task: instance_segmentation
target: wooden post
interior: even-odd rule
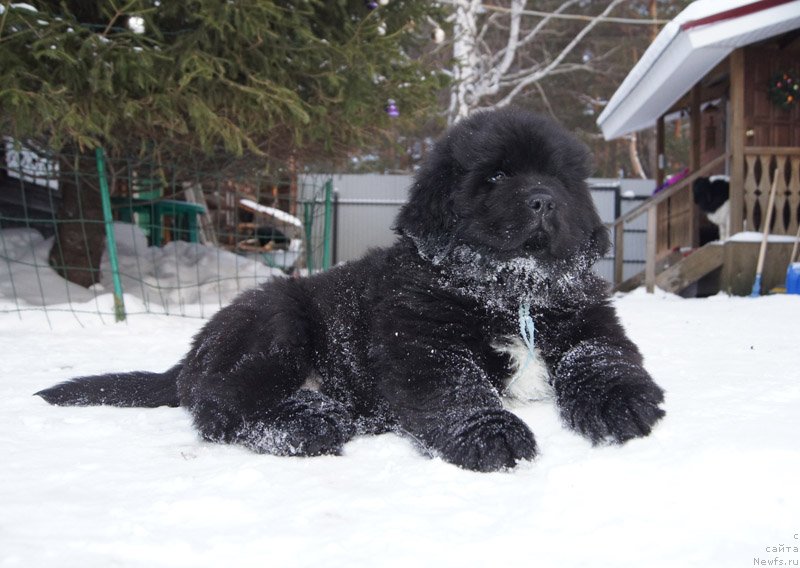
[[[691,141],[689,161],[689,168],[690,172],[696,172],[701,166],[701,152],[702,148],[701,143],[702,126],[701,107],[701,88],[700,81],[693,86],[691,91],[690,112],[690,121]],[[695,249],[699,244],[699,215],[700,211],[698,207],[694,205],[693,201],[690,197],[688,204],[689,210],[689,220],[688,224],[689,238],[688,244]]]
[[[701,90],[700,82],[693,86],[690,95],[690,131],[691,135],[690,144],[689,167],[690,171],[695,171],[700,167],[701,151]]]
[[[665,150],[665,127],[664,116],[662,115],[657,119],[656,126],[656,187],[661,187],[665,180],[666,159]]]
[[[663,114],[656,120],[656,159],[655,182],[656,188],[662,187],[666,179],[667,160],[665,146],[665,122]],[[669,199],[656,206],[657,211],[658,227],[655,238],[656,240],[656,248],[669,248]]]
[[[744,107],[745,77],[745,61],[743,47],[732,51],[730,58],[730,98],[731,112],[730,143],[731,159],[730,182],[730,235],[743,231],[744,193],[744,150],[746,135],[746,129]]]
[[[200,216],[201,243],[217,246],[218,242],[213,220],[210,215],[209,210],[202,187],[199,183],[188,181],[182,183],[184,190],[184,196],[187,202],[201,205],[205,210]],[[190,220],[194,217],[190,215]]]
[[[647,225],[646,248],[645,279],[646,289],[647,293],[653,293],[655,288],[656,274],[655,268],[656,252],[657,209],[654,205],[647,209]]]

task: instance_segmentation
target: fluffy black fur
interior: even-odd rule
[[[693,184],[693,193],[694,201],[714,225],[707,224],[700,227],[700,237],[699,244],[702,245],[719,239],[726,240],[730,235],[729,188],[729,180],[727,176],[716,175],[714,176],[697,178]]]
[[[697,178],[693,184],[693,193],[694,201],[704,213],[713,213],[719,209],[729,198],[729,181],[718,176],[713,180],[708,177]]]
[[[621,442],[648,434],[662,415],[663,393],[643,367],[640,352],[626,336],[608,300],[606,284],[591,272],[592,263],[609,248],[607,231],[601,223],[584,182],[590,172],[588,149],[553,121],[518,109],[476,113],[450,129],[438,142],[416,176],[409,199],[396,220],[397,243],[390,248],[374,250],[361,259],[305,279],[280,279],[246,292],[211,319],[194,340],[191,350],[178,365],[163,375],[144,373],[80,378],[36,393],[53,404],[180,405],[187,409],[205,440],[240,444],[259,452],[282,455],[336,454],[353,435],[397,431],[411,436],[425,451],[464,468],[486,471],[508,468],[537,454],[535,438],[525,423],[503,408],[500,395],[511,372],[509,357],[492,346],[519,333],[519,306],[529,306],[536,330],[535,342],[547,365],[556,402],[567,425],[595,442]]]

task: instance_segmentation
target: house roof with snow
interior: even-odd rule
[[[701,79],[736,48],[748,45],[800,28],[800,0],[696,0],[665,26],[611,98],[608,104],[597,120],[604,136],[608,140],[649,127]]]

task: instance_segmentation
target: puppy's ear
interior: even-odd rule
[[[409,195],[409,200],[401,209],[395,221],[393,228],[397,234],[413,238],[424,254],[434,257],[446,254],[446,251],[432,249],[447,249],[451,240],[456,218],[453,209],[453,195],[461,175],[455,162],[450,155],[448,144],[443,140],[434,150],[426,162],[417,173]]]

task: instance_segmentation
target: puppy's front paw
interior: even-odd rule
[[[608,441],[621,444],[633,438],[649,435],[655,423],[666,414],[659,406],[664,400],[663,391],[649,379],[629,382],[618,380],[592,392],[589,396],[582,396],[560,401],[562,415],[569,426],[586,436],[594,443]]]
[[[533,434],[524,422],[510,412],[500,409],[482,409],[467,416],[455,419],[442,430],[437,443],[441,457],[447,461],[466,469],[485,472],[512,468],[521,460],[529,460],[535,457],[537,450]]]

